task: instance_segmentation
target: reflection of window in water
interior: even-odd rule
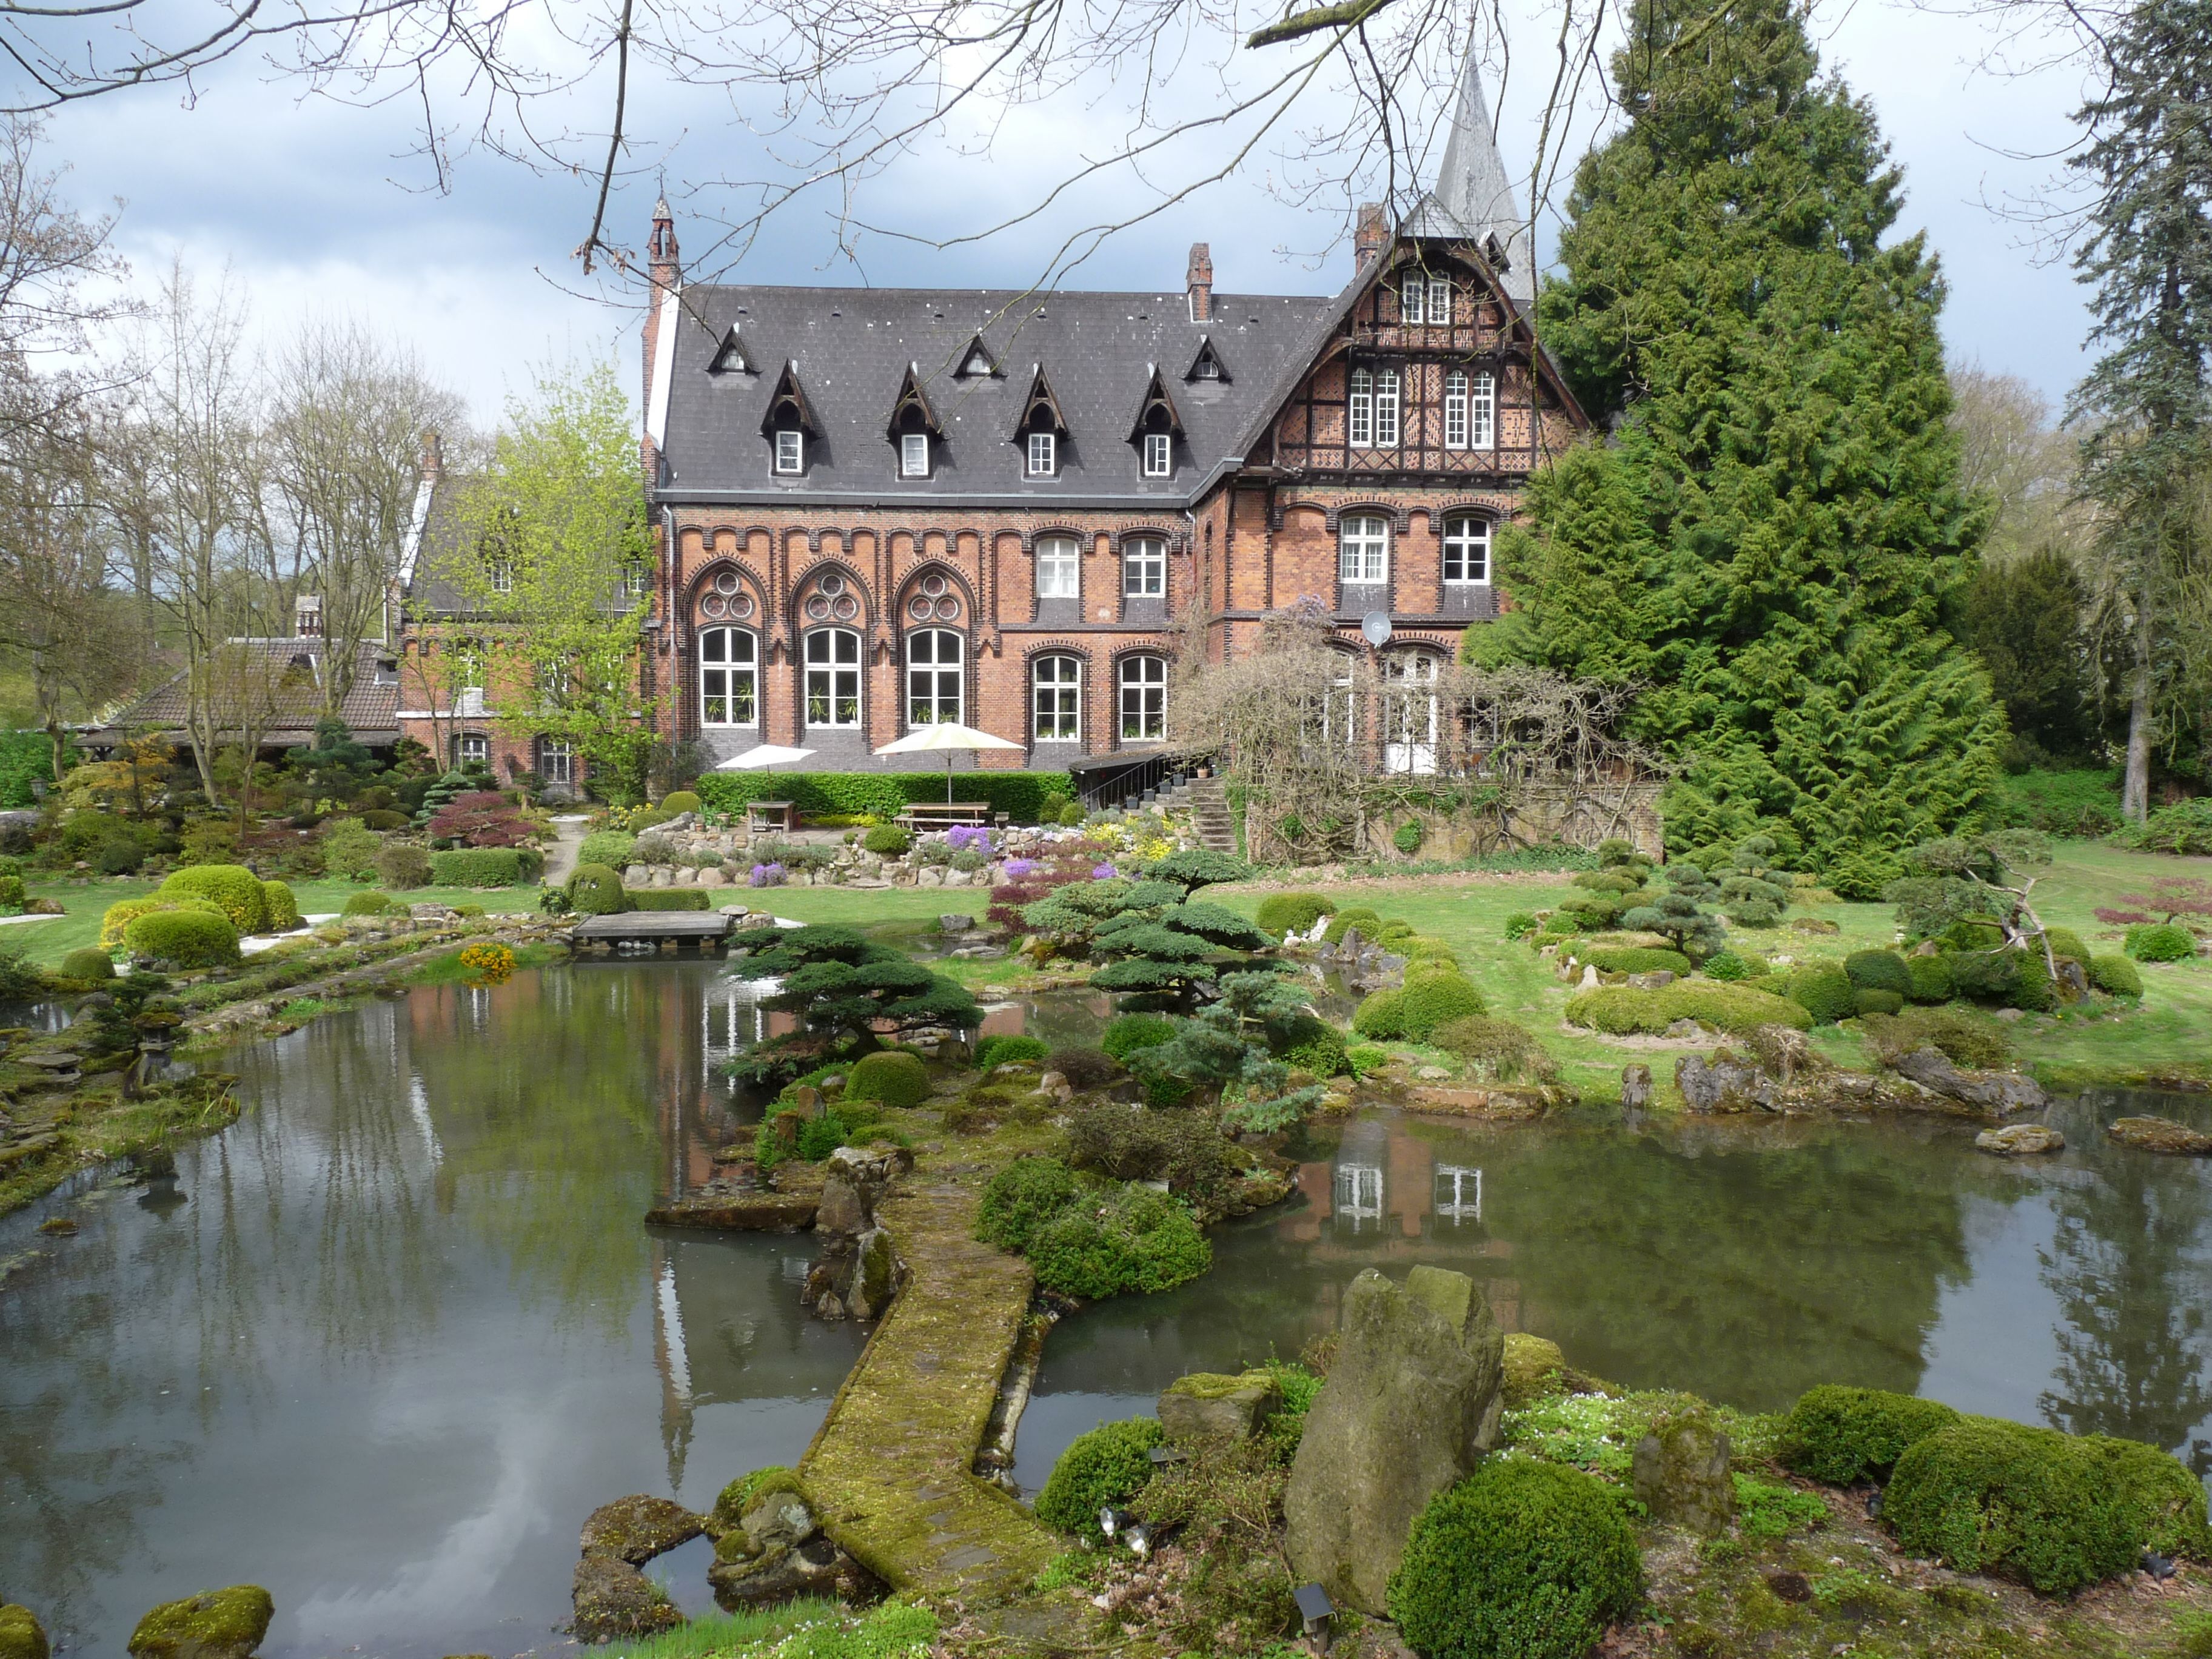
[[[1481,1220],[1482,1172],[1479,1168],[1441,1165],[1435,1170],[1434,1212],[1439,1217],[1455,1220]]]
[[[1382,1214],[1383,1170],[1380,1165],[1345,1164],[1334,1170],[1333,1187],[1333,1204],[1335,1215],[1352,1220],[1356,1231],[1359,1224],[1370,1219],[1379,1221]]]
[[[750,997],[732,994],[720,999],[710,999],[702,1005],[702,1042],[709,1054],[729,1054],[752,1045],[763,1036],[763,1017],[759,1004]]]

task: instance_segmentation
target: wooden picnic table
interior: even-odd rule
[[[789,834],[795,827],[794,803],[788,801],[753,801],[747,805],[747,827],[749,832],[769,827]]]
[[[989,801],[979,802],[914,803],[895,822],[911,829],[957,825],[984,825],[992,822],[992,809]]]

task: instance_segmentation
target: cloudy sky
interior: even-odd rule
[[[532,173],[485,154],[460,156],[446,191],[411,145],[410,106],[368,108],[312,97],[246,62],[203,80],[190,106],[164,88],[76,104],[52,119],[48,154],[70,168],[69,190],[88,210],[114,205],[117,243],[144,284],[178,260],[202,283],[229,274],[244,292],[258,333],[272,345],[307,316],[356,318],[406,342],[488,422],[533,362],[614,351],[635,371],[635,313],[597,296],[570,255],[590,219],[591,186],[571,176]],[[1905,228],[1929,230],[1952,283],[1945,329],[1954,359],[2024,376],[2056,401],[2082,371],[2085,316],[2071,273],[2005,205],[2046,196],[2081,88],[2077,72],[2062,67],[2006,77],[1979,67],[1990,41],[1979,22],[1881,0],[1826,1],[1814,16],[1828,62],[1873,101],[1908,180]],[[1349,273],[1341,192],[1296,202],[1290,179],[1264,155],[1249,169],[1113,238],[1067,280],[1074,286],[1179,289],[1188,244],[1209,240],[1221,289],[1255,292],[1332,292]],[[861,241],[860,265],[840,258],[830,201],[806,198],[779,216],[735,265],[741,280],[973,285],[1027,283],[1048,264],[1066,229],[1147,204],[1146,185],[1124,177],[1090,185],[1054,215],[982,243],[939,251],[877,234]],[[856,210],[866,220],[926,231],[985,223],[1057,178],[1130,91],[1113,85],[1022,114],[991,145],[926,146],[863,187]],[[708,97],[647,97],[640,134],[653,145],[652,171],[623,181],[611,208],[616,240],[639,246],[661,172],[676,202],[687,258],[714,247],[713,197],[684,187],[708,175],[763,176],[763,144]],[[1534,149],[1535,71],[1524,69],[1502,100],[1499,130],[1509,167],[1526,169]],[[1542,51],[1549,14],[1528,0],[1514,30],[1524,64]],[[1312,119],[1344,118],[1318,105]]]

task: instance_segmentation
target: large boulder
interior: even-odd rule
[[[1399,1565],[1413,1520],[1436,1493],[1466,1477],[1498,1437],[1504,1343],[1502,1334],[1480,1291],[1468,1276],[1421,1266],[1401,1287],[1372,1269],[1356,1277],[1345,1297],[1338,1355],[1310,1410],[1285,1492],[1286,1548],[1300,1577],[1322,1583],[1337,1603],[1381,1615],[1389,1578]]]
[[[142,1618],[126,1645],[133,1659],[248,1659],[265,1636],[274,1614],[273,1600],[266,1589],[256,1585],[234,1585],[156,1606]]]
[[[2154,1152],[2179,1155],[2212,1155],[2212,1134],[2200,1132],[2172,1120],[2153,1116],[2133,1116],[2118,1119],[2108,1127],[2108,1136],[2119,1143]]]
[[[50,1647],[44,1630],[30,1609],[19,1604],[0,1605],[0,1659],[49,1659]]]
[[[1688,1407],[1658,1417],[1633,1454],[1632,1474],[1634,1493],[1655,1518],[1710,1537],[1725,1530],[1734,1516],[1735,1506],[1729,1437],[1711,1413],[1701,1407]]]
[[[2050,1153],[2063,1151],[2065,1142],[2062,1132],[2042,1124],[2023,1123],[1981,1131],[1974,1139],[1977,1148],[2000,1156],[2021,1156]]]
[[[804,1595],[866,1601],[881,1590],[874,1579],[822,1532],[818,1516],[802,1494],[779,1480],[749,1505],[736,1527],[722,1534],[708,1576],[719,1605],[729,1611],[775,1604]]]
[[[582,1640],[594,1642],[655,1633],[684,1624],[684,1616],[661,1588],[629,1563],[611,1557],[594,1557],[579,1561],[572,1582],[573,1633]]]
[[[1169,1440],[1181,1443],[1205,1441],[1240,1442],[1252,1438],[1266,1418],[1279,1408],[1283,1400],[1279,1386],[1267,1370],[1257,1370],[1238,1374],[1195,1373],[1179,1378],[1159,1395],[1157,1416]]]
[[[704,1528],[701,1516],[670,1499],[637,1494],[615,1500],[596,1509],[586,1521],[580,1535],[581,1553],[586,1559],[612,1559],[638,1565],[701,1534]]]
[[[1962,1071],[1939,1050],[1929,1046],[1912,1051],[1893,1062],[1895,1072],[1936,1094],[1970,1105],[1996,1117],[2004,1117],[2022,1110],[2042,1109],[2049,1105],[2048,1097],[2034,1079],[2014,1072]]]

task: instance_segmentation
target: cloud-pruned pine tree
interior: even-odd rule
[[[1691,848],[1771,834],[1788,861],[1826,864],[1864,848],[1894,849],[1941,833],[1972,814],[1996,775],[2005,725],[1981,669],[1944,627],[1987,513],[1962,487],[1936,320],[1943,293],[1934,258],[1917,235],[1882,245],[1899,211],[1899,180],[1869,108],[1828,76],[1786,0],[1755,0],[1716,11],[1704,0],[1642,0],[1613,70],[1630,124],[1580,167],[1542,311],[1544,339],[1610,440],[1578,447],[1531,484],[1528,528],[1508,536],[1504,557],[1521,611],[1473,639],[1472,655],[1540,661],[1579,675],[1642,684],[1638,735],[1663,744],[1685,766],[1667,797],[1668,840]]]

